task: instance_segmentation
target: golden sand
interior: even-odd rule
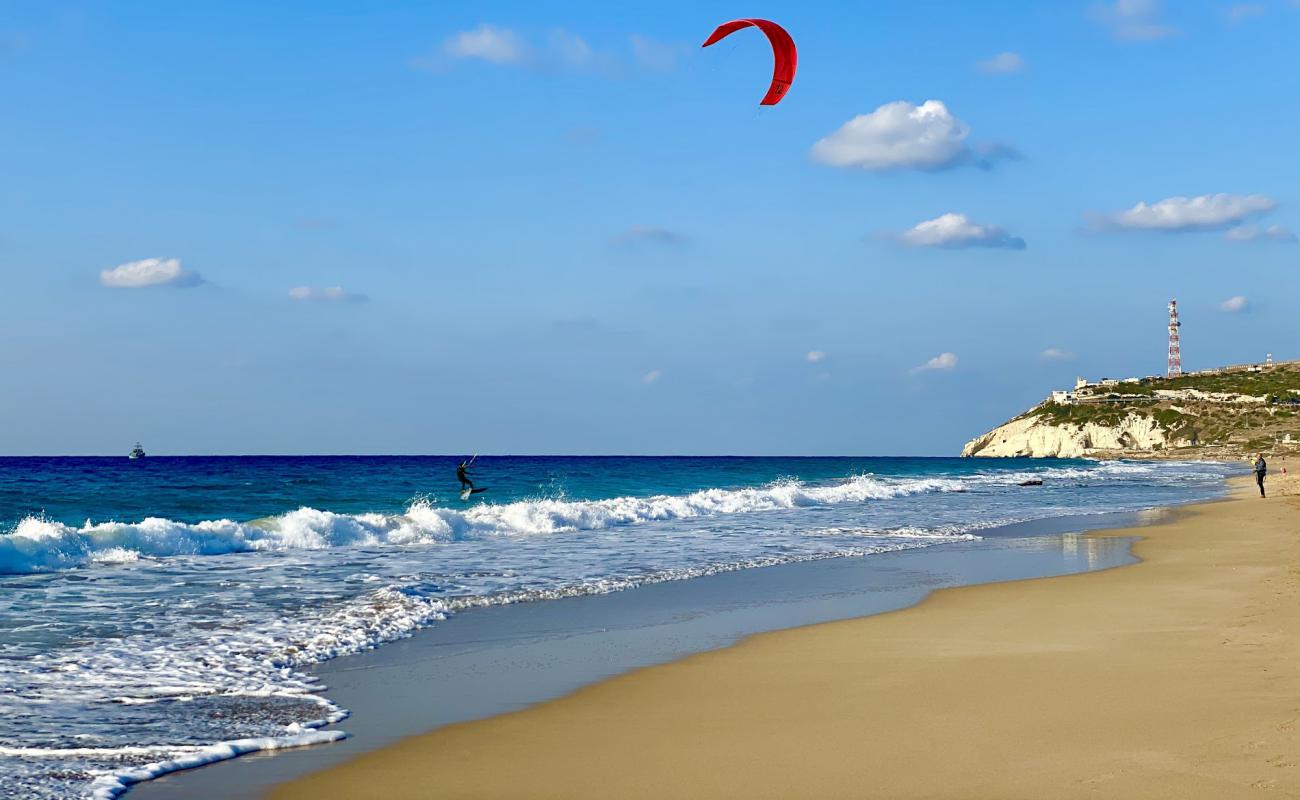
[[[1142,563],[1109,571],[939,591],[916,607],[888,614],[758,635],[731,647],[627,674],[523,711],[420,735],[275,789],[276,800],[399,798],[1153,798],[1298,797],[1300,792],[1300,504],[1294,477],[1275,475],[1269,486],[1278,497],[1260,501],[1242,482],[1232,500],[1194,507],[1158,527],[1096,534],[1142,536],[1135,549]]]

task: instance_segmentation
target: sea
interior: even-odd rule
[[[871,559],[893,552],[978,543],[1017,523],[1178,505],[1221,496],[1232,467],[1212,463],[839,457],[479,457],[469,473],[487,491],[462,501],[455,473],[462,456],[0,458],[0,797],[112,798],[150,777],[250,752],[328,742],[347,735],[347,713],[307,671],[318,662],[378,647],[477,608],[624,591],[651,584],[823,559]]]

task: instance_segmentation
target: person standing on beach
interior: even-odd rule
[[[1264,484],[1267,471],[1267,465],[1262,453],[1258,453],[1254,463],[1254,472],[1260,492],[1261,499],[1265,497],[1265,491]]]

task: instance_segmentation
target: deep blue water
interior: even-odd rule
[[[439,457],[42,458],[0,459],[0,784],[32,797],[112,796],[131,769],[142,776],[246,749],[325,740],[319,724],[344,715],[301,670],[320,660],[381,645],[469,607],[632,589],[642,584],[813,559],[855,557],[980,541],[1011,522],[1179,504],[1219,494],[1228,468],[1210,464],[896,458],[758,458],[480,457],[470,475],[489,492],[461,502],[454,467],[463,456]],[[1030,477],[1044,480],[1041,488],[1018,485]]]
[[[221,518],[244,521],[281,514],[304,506],[348,514],[401,512],[418,496],[453,506],[459,501],[455,467],[468,456],[252,456],[244,457],[151,457],[136,461],[115,457],[0,458],[0,531],[9,530],[25,517],[37,516],[75,526],[87,521],[132,521],[156,516],[189,523]],[[489,493],[475,497],[475,502],[508,503],[533,498],[589,500],[662,494],[679,495],[709,489],[739,489],[791,477],[813,484],[866,473],[919,478],[977,472],[990,475],[1015,475],[1041,469],[1045,465],[1026,458],[975,462],[950,458],[784,457],[685,457],[481,456],[470,473],[477,485],[490,487]],[[1057,469],[1085,469],[1094,462],[1062,460],[1051,463]],[[1114,487],[1137,494],[1148,488],[1137,482]],[[1059,483],[1046,491],[1071,486]]]

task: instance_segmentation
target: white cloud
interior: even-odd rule
[[[807,353],[806,360],[811,363],[817,363],[826,359],[826,352],[818,350],[814,350]]]
[[[918,106],[908,101],[897,101],[883,105],[870,113],[854,117],[834,132],[815,143],[811,151],[812,158],[821,163],[838,167],[853,167],[877,171],[902,169],[939,170],[970,163],[987,167],[993,159],[1012,156],[1015,152],[1003,146],[971,146],[967,141],[969,127],[952,114],[942,101],[928,100]]]
[[[1162,18],[1160,0],[1114,0],[1114,2],[1102,3],[1092,6],[1093,18],[1108,29],[1114,38],[1125,41],[1146,41],[1162,39],[1176,35],[1181,32],[1175,27],[1164,22]]]
[[[289,297],[296,301],[352,303],[365,302],[369,299],[366,295],[348,292],[340,286],[326,287],[297,286],[289,290]]]
[[[640,244],[654,244],[670,246],[679,246],[685,244],[688,240],[686,236],[677,232],[657,226],[636,224],[614,237],[614,244],[634,246]]]
[[[1257,226],[1248,224],[1234,227],[1225,232],[1225,238],[1233,242],[1269,241],[1293,243],[1297,241],[1297,236],[1287,228],[1278,224],[1274,224],[1261,228]]]
[[[1228,16],[1231,22],[1238,23],[1248,18],[1263,16],[1267,10],[1263,3],[1238,3],[1231,6],[1228,10]]]
[[[459,32],[445,41],[442,48],[444,55],[453,59],[477,59],[496,64],[512,64],[524,61],[528,55],[528,48],[521,37],[513,31],[484,23],[474,30]]]
[[[1014,52],[1003,52],[981,61],[977,62],[977,68],[983,73],[993,75],[1003,75],[1019,73],[1024,70],[1026,65],[1024,59],[1018,54]]]
[[[648,385],[657,382],[664,374],[663,370],[659,369],[654,369],[642,376],[641,381],[644,384]]]
[[[633,34],[630,38],[633,59],[636,64],[644,69],[651,71],[665,72],[674,69],[685,55],[686,51],[683,46],[661,42],[638,34]]]
[[[583,67],[595,58],[595,54],[591,46],[581,36],[562,29],[554,29],[550,34],[548,43],[550,52],[564,65],[572,67]]]
[[[114,268],[100,271],[100,283],[104,286],[114,288],[140,288],[154,286],[168,286],[180,288],[196,286],[204,282],[198,273],[184,270],[179,259],[151,258],[122,264]]]
[[[1234,296],[1219,304],[1219,310],[1230,313],[1236,313],[1246,310],[1249,304],[1247,298],[1243,296]]]
[[[1043,351],[1040,355],[1040,359],[1051,361],[1065,361],[1074,359],[1074,354],[1061,348],[1051,347]]]
[[[438,72],[456,61],[477,60],[503,66],[518,66],[546,71],[557,70],[595,73],[611,78],[623,77],[631,69],[666,71],[673,69],[685,52],[685,47],[663,43],[640,35],[630,36],[625,47],[604,48],[595,46],[580,34],[557,27],[544,34],[526,34],[485,23],[473,29],[459,32],[443,41],[438,49],[431,53],[414,57],[410,62],[413,67]]]
[[[1235,195],[1220,193],[1193,197],[1177,196],[1164,199],[1152,204],[1140,202],[1130,209],[1100,219],[1102,226],[1131,230],[1176,231],[1190,231],[1222,228],[1239,223],[1246,219],[1266,213],[1276,207],[1275,201],[1263,195]]]
[[[981,247],[1023,249],[1027,246],[1022,238],[1013,236],[1004,229],[996,226],[975,224],[965,214],[947,213],[936,218],[922,222],[898,235],[899,242],[910,246],[954,248]]]
[[[954,368],[958,362],[958,356],[950,352],[944,352],[930,359],[923,364],[916,367],[911,370],[912,373],[916,373],[934,370],[946,370]]]

